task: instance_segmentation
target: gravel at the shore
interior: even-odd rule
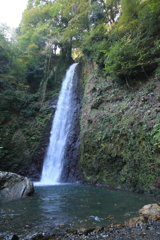
[[[59,236],[53,239],[61,240],[65,240],[84,239],[97,240],[95,239],[120,240],[118,239],[125,240],[132,240],[130,239],[137,240],[147,239],[152,240],[160,240],[160,220],[159,222],[155,222],[151,221],[151,222],[145,225],[136,226],[135,228],[128,227],[120,228],[102,228],[96,231],[91,232],[87,234],[79,234],[75,232],[76,233],[70,233]]]
[[[150,220],[148,220],[148,223],[143,225],[137,224],[137,226],[135,227],[131,227],[127,226],[123,227],[83,227],[75,229],[67,229],[65,230],[59,229],[59,231],[55,233],[39,232],[35,232],[37,231],[21,236],[13,235],[11,234],[3,236],[0,233],[0,240],[54,240],[83,240],[87,239],[94,240],[100,239],[100,240],[104,239],[109,240],[160,240],[160,220],[156,221]]]
[[[128,227],[130,226],[122,227],[94,227],[96,228],[88,227],[84,227],[76,229],[66,229],[65,231],[61,232],[53,233],[53,234],[45,232],[33,232],[25,236],[10,235],[0,239],[7,240],[83,240],[87,239],[94,240],[100,239],[100,240],[104,239],[109,240],[160,240],[160,220],[158,221],[148,220],[148,223],[144,225],[140,225],[140,224],[135,227]]]

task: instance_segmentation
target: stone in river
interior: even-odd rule
[[[14,173],[8,172],[4,172],[0,171],[0,197],[3,198],[21,198],[27,196],[29,196],[34,193],[34,188],[33,184],[30,179],[27,178]]]

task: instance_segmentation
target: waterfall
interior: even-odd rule
[[[53,185],[59,183],[63,167],[63,160],[65,152],[65,148],[67,141],[67,137],[70,130],[71,123],[72,117],[72,104],[73,86],[75,71],[77,64],[78,63],[73,63],[70,67],[67,72],[62,84],[62,87],[60,92],[56,110],[53,121],[50,136],[50,140],[46,155],[44,161],[44,163],[42,171],[42,175],[41,179],[40,184],[47,185]]]

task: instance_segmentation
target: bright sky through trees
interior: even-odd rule
[[[22,13],[26,7],[27,5],[28,0],[0,0],[0,23],[6,23],[8,26],[13,27],[18,27],[18,26],[20,22],[22,17]]]

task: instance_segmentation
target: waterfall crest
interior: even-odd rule
[[[65,148],[67,141],[67,137],[70,129],[72,117],[72,104],[73,86],[75,70],[78,63],[73,63],[67,71],[65,79],[63,80],[62,87],[60,92],[56,110],[53,121],[50,136],[50,140],[46,155],[44,161],[42,172],[42,176],[41,179],[40,184],[47,185],[53,185],[59,183],[63,167],[63,160],[65,152]]]

